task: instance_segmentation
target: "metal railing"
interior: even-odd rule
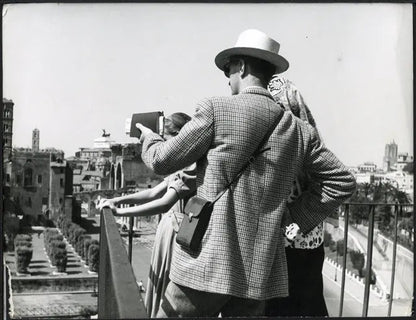
[[[394,208],[394,235],[392,239],[393,243],[392,266],[387,316],[390,317],[392,308],[396,262],[398,226],[398,217],[403,215],[403,207],[412,207],[414,210],[414,204],[384,203],[343,203],[344,221],[344,234],[343,249],[342,274],[340,298],[339,311],[339,317],[342,317],[343,312],[345,288],[346,268],[348,237],[349,231],[348,231],[350,216],[350,210],[351,206],[368,206],[368,227],[366,261],[366,269],[364,285],[364,296],[362,313],[362,317],[367,317],[368,313],[370,292],[370,281],[372,267],[373,253],[375,218],[376,206],[388,206]]]
[[[104,209],[101,218],[100,257],[99,295],[98,318],[134,318],[147,317],[136,280],[131,267],[133,236],[133,217],[129,219],[128,243],[127,252],[122,242],[114,217],[109,209]],[[397,249],[398,219],[402,215],[404,206],[414,208],[414,204],[382,203],[346,203],[341,206],[344,218],[344,229],[343,254],[341,278],[341,285],[339,309],[339,317],[342,317],[344,306],[345,288],[347,265],[347,258],[349,227],[351,215],[351,206],[366,206],[368,210],[368,227],[366,256],[363,306],[362,317],[368,317],[372,267],[376,208],[380,206],[388,206],[394,209],[394,226],[392,266],[389,295],[387,316],[391,316],[394,288]]]
[[[143,300],[136,282],[132,267],[122,242],[116,222],[112,212],[110,208],[104,208],[101,213],[100,228],[101,226],[100,237],[100,259],[98,289],[98,319],[128,319],[147,318]]]

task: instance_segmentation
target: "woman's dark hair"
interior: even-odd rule
[[[165,118],[164,127],[164,132],[169,135],[174,136],[178,134],[181,129],[187,122],[191,120],[190,116],[186,114],[181,112],[177,112],[170,115]]]

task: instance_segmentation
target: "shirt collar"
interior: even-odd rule
[[[248,87],[247,87],[240,92],[240,94],[258,94],[266,96],[274,100],[272,96],[268,90],[264,88],[257,86],[250,86]]]

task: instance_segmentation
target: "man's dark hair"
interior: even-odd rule
[[[248,56],[236,56],[232,58],[234,59],[241,59],[245,61],[245,63],[249,65],[251,73],[254,75],[267,85],[270,81],[273,76],[276,72],[276,66],[268,62],[254,57]]]

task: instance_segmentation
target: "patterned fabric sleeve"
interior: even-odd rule
[[[170,174],[192,164],[202,157],[208,150],[211,145],[213,137],[213,108],[209,100],[205,99],[198,104],[193,118],[182,128],[177,136],[165,141],[158,135],[154,133],[147,135],[144,140],[142,150],[142,158],[145,164],[157,174]]]
[[[312,230],[316,226],[315,219],[311,219],[311,213],[323,220],[352,195],[356,187],[356,183],[355,179],[346,166],[341,163],[334,154],[323,145],[315,130],[311,136],[310,150],[308,150],[303,172],[307,172],[315,183],[311,183],[308,189],[303,191],[298,199],[288,205],[293,220],[298,223],[301,231],[305,234]]]
[[[168,188],[171,188],[175,190],[177,194],[179,199],[184,199],[190,197],[196,190],[196,165],[193,165],[179,172],[175,176],[174,180],[169,183]]]

